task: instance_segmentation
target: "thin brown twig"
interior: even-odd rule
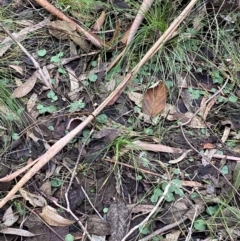
[[[52,89],[52,86],[50,82],[46,77],[46,76],[41,68],[39,64],[26,49],[21,43],[17,41],[17,40],[9,31],[4,25],[5,24],[0,23],[0,26],[9,36],[19,47],[30,59],[34,65],[36,69],[40,75],[41,79],[44,83],[49,89]]]
[[[99,217],[103,220],[104,220],[104,219],[98,211],[94,206],[86,192],[82,186],[81,185],[81,190],[82,190],[89,203]]]

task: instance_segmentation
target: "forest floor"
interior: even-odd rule
[[[240,10],[239,1],[138,1],[54,0],[50,3],[45,0],[0,0],[0,221],[0,241],[38,241],[107,240],[111,241],[138,240],[168,241],[237,240],[240,235],[240,197],[239,193],[240,181]]]

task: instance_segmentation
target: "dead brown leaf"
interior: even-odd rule
[[[58,214],[56,209],[55,209],[50,206],[46,206],[42,209],[42,213],[40,213],[40,215],[44,220],[45,221],[51,226],[59,226],[63,227],[68,226],[74,223],[76,221],[69,220],[65,218],[64,218]]]
[[[212,149],[216,148],[216,145],[215,145],[211,143],[203,143],[203,149]]]
[[[13,92],[11,96],[13,97],[11,98],[19,98],[23,97],[29,93],[34,87],[37,80],[37,71],[35,71],[32,76],[28,79],[27,79],[25,83],[24,83],[20,86],[16,88]]]
[[[11,228],[9,228],[5,227],[1,229],[0,232],[0,233],[5,234],[10,234],[19,236],[28,237],[32,237],[36,236],[36,235],[26,230],[21,229]]]
[[[160,81],[156,86],[148,89],[144,95],[143,100],[143,113],[147,114],[152,117],[156,116],[158,114],[165,108],[167,96],[168,89],[163,81]]]
[[[35,207],[42,207],[48,203],[46,201],[42,196],[38,195],[28,192],[21,188],[20,190],[19,188],[19,191],[22,196],[25,200],[29,201],[30,204]]]
[[[4,222],[3,225],[7,226],[5,227],[9,227],[11,226],[18,220],[19,216],[15,211],[14,213],[11,205],[5,212],[3,217],[2,220]]]
[[[23,68],[21,66],[15,65],[9,65],[9,67],[10,67],[20,74],[23,75]]]
[[[95,23],[92,28],[94,29],[92,30],[99,31],[100,31],[101,27],[102,27],[106,17],[106,12],[104,11],[102,11],[99,17]]]
[[[50,27],[49,32],[50,34],[59,39],[66,39],[70,38],[72,40],[78,45],[81,46],[79,47],[85,51],[87,51],[91,48],[90,47],[77,32],[76,27],[75,25],[69,22],[58,20],[56,21],[54,21],[49,24]]]

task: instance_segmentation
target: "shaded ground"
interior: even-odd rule
[[[142,67],[120,96],[79,133],[20,189],[0,210],[1,219],[0,240],[47,240],[52,241],[67,240],[130,240],[236,240],[239,236],[239,192],[239,133],[240,122],[239,103],[240,94],[239,83],[240,72],[239,35],[239,5],[235,2],[222,4],[217,1],[200,2],[181,25],[173,38]],[[98,48],[86,37],[80,36],[71,24],[59,20],[35,2],[15,1],[0,1],[0,19],[4,27],[0,32],[0,134],[1,178],[21,169],[45,153],[59,140],[90,116],[133,68],[186,6],[187,1],[178,2],[162,1],[153,4],[124,55],[111,70],[106,70],[125,47],[124,36],[134,20],[140,6],[137,1],[107,3],[92,1],[51,2],[78,24],[105,41],[109,45]],[[24,171],[9,181],[0,183],[0,192],[2,200],[24,175]],[[9,32],[39,64],[48,82],[38,75],[33,61],[11,39]]]

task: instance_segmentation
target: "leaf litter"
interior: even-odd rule
[[[61,20],[49,20],[47,11],[40,10],[41,14],[34,20],[26,14],[24,20],[20,18],[21,12],[31,13],[22,5],[16,16],[13,29],[9,24],[5,26],[26,51],[15,53],[10,47],[15,47],[14,41],[3,31],[0,36],[2,46],[0,66],[9,67],[4,73],[0,67],[1,84],[0,89],[7,88],[0,100],[1,181],[5,186],[0,189],[3,197],[12,192],[15,183],[25,185],[23,189],[16,189],[20,194],[2,206],[3,226],[0,231],[1,235],[19,237],[33,237],[37,240],[42,240],[44,231],[52,241],[63,240],[71,235],[92,240],[158,240],[162,238],[174,240],[191,239],[198,237],[202,240],[222,232],[226,239],[228,234],[222,230],[231,230],[232,239],[236,237],[238,219],[229,221],[229,213],[238,213],[237,199],[239,186],[238,115],[238,86],[235,81],[236,68],[233,57],[226,67],[223,59],[210,57],[218,52],[213,46],[200,46],[195,38],[203,28],[203,19],[206,15],[212,17],[209,6],[202,3],[198,23],[194,18],[197,8],[186,13],[186,22],[192,29],[182,28],[184,34],[176,29],[181,20],[177,13],[184,8],[178,4],[169,19],[176,19],[177,25],[171,25],[169,29],[153,26],[152,38],[142,39],[144,52],[151,48],[151,39],[162,39],[155,46],[163,51],[177,49],[173,66],[177,68],[178,72],[171,72],[174,68],[168,68],[167,62],[155,62],[167,56],[171,56],[170,52],[158,55],[155,47],[146,56],[134,51],[135,39],[154,15],[162,2],[149,4],[144,1],[132,8],[115,0],[111,5],[98,3],[101,7],[85,22],[80,18],[75,22],[67,16],[78,16],[68,8],[61,14],[64,4],[57,10],[50,5],[46,9]],[[46,159],[51,149],[58,150],[42,169],[38,169],[27,183],[23,183],[21,176],[33,165],[41,166],[42,154]],[[212,12],[221,11],[220,17],[227,23],[221,27],[230,25],[227,2],[222,8],[214,1]],[[60,147],[58,140],[89,119],[93,121],[84,124],[85,128],[78,131]],[[170,41],[165,46],[167,33],[173,34],[182,48]],[[185,65],[183,71],[181,63],[187,63],[179,53],[184,50],[185,56],[192,61],[191,66]],[[213,227],[216,217],[228,225],[218,229]],[[123,56],[112,76],[110,68]],[[149,64],[141,65],[151,57],[155,61]],[[205,57],[193,56],[197,49]],[[33,213],[38,221],[32,227]],[[24,214],[26,218],[23,227],[20,223]],[[37,65],[43,70],[39,76]],[[153,66],[161,66],[154,73]],[[131,64],[138,58],[139,65]],[[101,105],[109,100],[107,108]],[[214,210],[215,216],[210,214],[209,209]],[[29,158],[36,161],[27,164]],[[114,94],[111,100],[105,98]],[[46,17],[42,22],[41,13]],[[234,73],[228,78],[228,72]],[[100,108],[102,112],[93,112]],[[82,3],[82,10],[87,6]],[[126,51],[124,42],[129,47]],[[222,82],[229,78],[229,83]]]

